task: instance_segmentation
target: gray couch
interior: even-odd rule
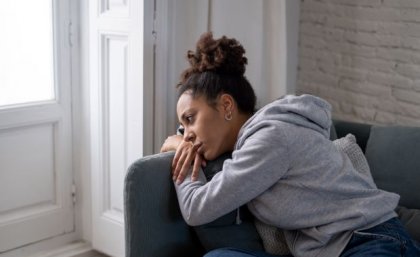
[[[132,164],[126,176],[124,193],[126,234],[126,257],[171,257],[180,256],[187,257],[202,256],[205,251],[197,237],[196,232],[184,222],[179,209],[175,191],[170,177],[170,166],[174,153],[163,153],[142,158]],[[401,197],[400,206],[397,210],[403,223],[414,238],[420,242],[420,128],[416,127],[384,126],[378,126],[340,121],[335,121],[331,131],[331,139],[340,138],[350,133],[356,136],[357,142],[365,153],[375,181],[379,188],[398,193]],[[220,166],[226,156],[222,157],[208,164],[206,169],[213,169]]]

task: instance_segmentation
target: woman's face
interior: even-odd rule
[[[225,119],[225,114],[230,111],[232,111],[233,103],[229,100],[227,102],[223,95],[219,97],[215,107],[209,105],[204,96],[193,97],[188,91],[183,94],[180,97],[177,104],[177,111],[178,119],[185,129],[184,134],[184,141],[190,141],[195,144],[201,144],[198,150],[199,153],[203,155],[206,160],[211,160],[228,151],[232,151],[236,140],[236,135],[232,135],[231,123]]]

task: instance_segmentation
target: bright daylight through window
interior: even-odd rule
[[[0,35],[3,37],[0,41],[0,107],[19,104],[51,100],[55,98],[53,49],[53,0],[48,0],[37,1],[35,0],[1,0],[0,5]]]

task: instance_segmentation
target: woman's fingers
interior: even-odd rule
[[[176,169],[177,177],[176,181],[178,184],[182,183],[189,172],[191,168],[191,166],[193,162],[196,158],[198,148],[202,145],[200,144],[196,144],[189,148],[185,155],[185,159],[181,160],[182,156],[179,161]],[[197,162],[201,164],[201,161]]]
[[[173,172],[174,172],[175,169],[179,159],[182,154],[182,149],[180,148],[179,147],[175,153],[174,158],[173,158],[171,167]]]
[[[172,177],[174,181],[179,184],[183,182],[191,168],[193,165],[192,174],[192,181],[195,181],[198,177],[199,170],[201,165],[204,166],[207,164],[201,155],[197,153],[197,151],[202,143],[194,144],[190,142],[184,141],[178,147],[172,162]]]
[[[181,150],[180,153],[179,157],[175,161],[175,166],[173,169],[173,180],[176,181],[179,175],[179,171],[180,172],[191,149],[185,148]],[[175,160],[175,157],[174,158]]]
[[[192,181],[196,181],[197,180],[200,168],[203,162],[203,160],[202,156],[198,153],[196,153],[195,156],[193,168],[192,173],[192,177],[191,179]]]
[[[183,162],[177,178],[176,181],[176,182],[178,185],[182,183],[183,182],[185,178],[188,173],[191,166],[191,164],[195,155],[193,152],[194,151],[189,151],[187,157],[184,162]]]
[[[172,170],[174,170],[175,169],[180,157],[188,148],[188,147],[192,147],[192,143],[190,142],[182,141],[177,149],[174,157],[172,163]]]

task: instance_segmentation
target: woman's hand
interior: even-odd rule
[[[192,181],[195,181],[198,177],[200,165],[206,167],[206,162],[204,159],[197,151],[202,144],[193,145],[193,142],[184,141],[182,135],[172,135],[167,138],[161,148],[160,152],[176,151],[172,164],[172,170],[173,180],[179,184],[183,182],[191,167],[193,165],[192,177]]]
[[[202,155],[197,152],[201,144],[193,144],[192,142],[182,141],[179,145],[174,157],[172,164],[172,169],[173,179],[177,184],[181,184],[184,180],[188,173],[192,165],[193,166],[192,171],[192,181],[196,181],[198,177],[200,166],[205,166],[206,163]]]

